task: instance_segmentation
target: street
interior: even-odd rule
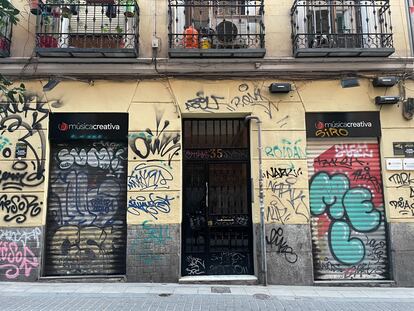
[[[261,286],[191,285],[167,284],[132,283],[21,283],[1,282],[0,287],[0,311],[47,310],[124,310],[153,311],[206,310],[219,311],[242,310],[284,310],[301,311],[362,310],[391,311],[413,310],[414,300],[414,289],[409,288],[335,287],[273,286],[265,287]]]

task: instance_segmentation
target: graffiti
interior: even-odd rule
[[[281,119],[280,120],[276,122],[279,126],[281,128],[282,128],[288,124],[288,120],[290,117],[291,116],[287,115]]]
[[[364,157],[373,157],[373,150],[369,148],[367,144],[336,144],[335,147],[335,157],[341,158],[345,156],[350,157],[357,157],[355,158]]]
[[[139,216],[143,212],[149,215],[158,221],[157,215],[161,213],[166,214],[170,212],[171,208],[171,201],[174,200],[174,197],[170,197],[168,194],[164,196],[153,194],[155,193],[150,193],[148,196],[142,195],[134,198],[130,197],[128,204],[128,212],[134,215]]]
[[[15,242],[6,242],[0,241],[0,269],[5,269],[5,277],[8,279],[15,279],[21,275],[24,275],[25,277],[29,277],[33,268],[39,267],[39,262],[37,258],[29,247],[24,245],[21,247]]]
[[[392,175],[388,178],[389,181],[397,185],[398,185],[397,188],[411,186],[409,185],[414,185],[414,177],[412,177],[411,173],[402,172],[400,173],[396,173]]]
[[[271,167],[271,168],[267,170],[263,173],[263,177],[268,178],[278,179],[286,177],[292,177],[296,178],[303,174],[302,170],[301,168],[297,169],[293,168],[294,167],[286,168],[279,168]]]
[[[319,157],[315,158],[315,164],[324,168],[330,168],[328,167],[337,168],[341,168],[352,169],[355,165],[359,165],[363,166],[367,164],[367,162],[366,162],[354,157],[348,157],[346,156],[342,158],[323,158]]]
[[[404,197],[400,197],[398,198],[400,199],[396,200],[389,201],[389,204],[396,209],[398,209],[400,214],[404,216],[408,215],[410,216],[414,216],[414,202],[410,202],[409,200],[402,198]]]
[[[152,221],[148,220],[146,220],[142,223],[143,233],[144,233],[143,237],[145,242],[149,242],[155,244],[164,245],[167,241],[172,239],[170,235],[170,230],[168,225],[156,225],[158,226],[151,225]]]
[[[181,148],[180,139],[180,134],[176,133],[171,133],[165,132],[170,123],[167,119],[161,129],[161,116],[157,113],[156,128],[156,132],[154,133],[149,129],[146,130],[137,134],[133,134],[130,136],[129,143],[131,150],[141,159],[147,159],[151,154],[158,158],[149,161],[157,161],[166,158],[168,159],[168,165],[170,165],[173,158],[178,155]]]
[[[382,182],[375,176],[371,175],[370,166],[369,168],[368,166],[363,169],[358,169],[353,171],[351,175],[352,176],[354,181],[365,181],[372,185],[374,188],[376,192],[381,193],[382,191]]]
[[[266,236],[266,243],[272,247],[270,248],[276,247],[276,252],[284,255],[285,258],[288,262],[293,264],[297,262],[298,258],[298,255],[294,252],[293,248],[289,246],[287,242],[285,237],[283,236],[284,232],[282,228],[280,227],[277,229],[273,228],[271,231],[270,236]]]
[[[238,86],[238,90],[241,94],[232,98],[228,110],[233,111],[237,110],[240,107],[244,107],[248,106],[252,107],[257,106],[263,108],[264,112],[268,115],[271,120],[272,118],[272,110],[279,111],[278,107],[271,101],[267,98],[261,94],[261,91],[259,87],[255,86],[253,90],[250,90],[250,86],[246,83],[243,83]]]
[[[11,146],[12,144],[8,138],[6,137],[0,136],[0,151],[3,151],[3,156],[6,158],[10,157],[11,153],[11,149],[6,146]],[[6,151],[6,155],[5,153],[5,149],[9,149]]]
[[[386,245],[385,241],[380,241],[375,239],[371,239],[367,236],[365,236],[366,240],[366,246],[370,248],[370,249],[367,255],[374,263],[378,263],[383,260],[385,255],[386,255]]]
[[[40,228],[37,227],[33,229],[0,229],[0,241],[3,241],[14,242],[18,244],[23,244],[21,245],[26,246],[27,242],[32,241],[36,242],[37,247],[39,247],[41,231]]]
[[[161,165],[145,163],[140,163],[135,167],[130,176],[128,176],[128,190],[150,190],[165,189],[169,189],[169,183],[173,180],[173,176],[171,172],[172,167],[164,164]]]
[[[14,195],[2,194],[0,197],[0,210],[6,213],[3,219],[4,221],[9,222],[14,221],[19,224],[23,223],[27,220],[27,216],[35,217],[40,214],[41,210],[40,206],[43,202],[38,202],[38,197],[35,195]]]
[[[61,149],[57,155],[58,164],[60,169],[66,170],[71,168],[75,164],[79,166],[87,166],[100,168],[105,170],[108,169],[115,171],[120,167],[122,167],[122,162],[126,160],[123,156],[125,152],[122,148],[119,149],[103,147],[99,149],[99,150],[93,147],[87,150],[84,148],[81,149],[77,148],[67,149],[65,148]]]
[[[77,142],[76,146],[58,145],[52,149],[51,160],[50,183],[47,214],[45,270],[45,274],[58,275],[111,274],[124,273],[122,263],[125,257],[126,187],[126,173],[127,147],[125,143],[83,143]]]
[[[206,273],[205,268],[205,261],[200,258],[191,256],[187,256],[186,258],[187,264],[188,262],[186,270],[189,276],[190,275],[197,275],[204,274]]]
[[[312,177],[310,184],[310,197],[311,211],[312,215],[317,216],[327,213],[328,217],[332,221],[329,230],[329,235],[328,239],[331,252],[334,258],[339,262],[346,265],[354,265],[359,263],[365,258],[365,246],[361,239],[356,237],[351,237],[351,229],[357,232],[371,232],[377,230],[381,222],[381,212],[375,209],[372,200],[372,195],[371,191],[363,187],[357,187],[351,188],[349,179],[346,175],[338,173],[333,175],[323,172],[319,172]]]
[[[248,216],[239,215],[237,216],[225,216],[213,217],[212,222],[213,226],[244,226],[248,225],[249,220]],[[201,216],[202,220],[203,219],[205,217]]]
[[[303,140],[299,139],[295,141],[291,141],[287,139],[282,139],[281,144],[282,145],[269,146],[265,147],[265,152],[266,156],[277,158],[297,159],[301,159],[306,158],[306,154],[300,145],[299,145],[302,141]]]
[[[356,265],[349,267],[345,267],[338,263],[334,263],[325,257],[323,261],[316,263],[316,268],[320,270],[332,272],[337,273],[342,276],[343,279],[351,279],[360,278],[373,277],[379,275],[383,275],[385,271],[374,263],[369,262],[365,263],[360,263]]]
[[[36,187],[44,182],[45,161],[46,151],[46,141],[41,122],[47,118],[48,114],[48,110],[41,103],[35,104],[18,104],[10,103],[0,105],[0,134],[3,138],[3,144],[7,138],[7,134],[19,131],[20,135],[17,141],[18,144],[27,146],[27,148],[33,154],[34,160],[26,162],[20,159],[14,161],[12,166],[11,171],[4,170],[0,172],[0,184],[3,190],[10,189],[14,189],[21,190],[25,187]],[[2,155],[6,158],[10,158],[12,154],[11,149],[3,146]],[[40,141],[40,152],[37,144],[31,143],[31,141]]]
[[[285,183],[281,183],[275,182],[270,180],[268,185],[273,193],[272,196],[273,200],[271,200],[267,208],[267,221],[276,221],[280,222],[284,224],[290,220],[293,215],[300,218],[307,222],[309,219],[308,214],[308,210],[306,201],[306,197],[303,191],[304,190],[293,188],[293,183],[288,181]]]
[[[200,91],[196,93],[196,98],[188,100],[185,104],[186,108],[186,110],[190,111],[190,109],[199,110],[212,113],[220,109],[219,104],[220,106],[219,100],[223,100],[224,98],[225,97],[215,96],[217,95],[204,96],[204,92]]]
[[[117,230],[112,226],[105,227],[91,226],[80,226],[74,225],[72,226],[63,226],[56,230],[54,235],[54,239],[58,245],[58,250],[60,255],[58,259],[58,269],[66,271],[67,274],[76,274],[83,273],[94,274],[103,272],[105,265],[110,264],[111,258],[109,256],[122,251],[117,249],[123,242],[123,229]],[[84,263],[95,263],[90,265]]]
[[[220,253],[213,253],[210,259],[209,274],[216,275],[222,275],[226,274],[231,275],[248,274],[248,265],[247,256],[243,254],[235,252],[222,252]]]

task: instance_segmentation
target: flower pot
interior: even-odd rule
[[[58,7],[52,7],[51,15],[55,18],[59,18],[61,15],[61,9]]]
[[[124,14],[127,17],[133,17],[135,14],[135,0],[127,0]]]
[[[41,2],[38,0],[30,0],[29,4],[30,6],[30,12],[35,15],[40,15],[42,11]]]
[[[112,4],[108,4],[107,7],[105,15],[109,18],[116,18],[117,14],[117,7]]]
[[[42,48],[57,48],[58,46],[58,40],[51,35],[43,35],[39,36],[39,47]]]
[[[77,5],[70,5],[70,10],[73,16],[74,15],[78,15],[79,10],[79,6]]]

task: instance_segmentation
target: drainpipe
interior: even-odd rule
[[[264,206],[264,198],[262,166],[262,153],[261,130],[261,124],[262,122],[259,117],[255,116],[245,116],[245,122],[249,122],[251,120],[255,120],[258,128],[258,146],[259,168],[259,196],[260,218],[261,244],[262,262],[261,264],[262,268],[264,286],[267,286],[267,271],[266,252],[265,229]]]

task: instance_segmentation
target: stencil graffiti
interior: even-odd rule
[[[0,229],[0,268],[4,273],[4,277],[10,280],[20,278],[18,277],[26,278],[33,275],[33,270],[39,267],[39,260],[33,247],[39,248],[39,241],[41,233],[40,228],[36,228],[32,229]]]
[[[343,144],[332,146],[314,159],[312,163],[314,173],[310,180],[310,209],[312,217],[312,228],[315,264],[317,271],[317,279],[341,278],[346,279],[383,279],[387,277],[387,260],[386,241],[384,223],[384,207],[379,162],[379,152],[377,144]]]
[[[35,217],[40,214],[41,210],[41,205],[44,203],[38,201],[38,197],[35,195],[16,195],[2,194],[0,197],[0,210],[6,214],[2,219],[6,222],[10,222],[14,221],[18,224],[24,223],[27,219],[27,217]]]
[[[169,194],[163,195],[157,195],[154,193],[150,193],[147,195],[141,195],[134,197],[136,198],[130,197],[128,204],[128,212],[134,215],[138,216],[142,213],[148,214],[155,219],[158,220],[158,214],[165,214],[170,213],[171,209],[171,201],[175,199],[175,198],[168,195]]]
[[[168,165],[170,165],[173,158],[178,155],[181,149],[180,138],[180,134],[176,133],[168,133],[167,129],[170,124],[169,120],[165,120],[163,125],[161,125],[161,115],[157,113],[156,126],[156,131],[154,132],[149,129],[139,133],[130,135],[129,144],[131,149],[138,158],[145,160],[151,155],[156,157],[150,161],[156,161],[168,159]]]
[[[141,163],[136,166],[133,170],[130,176],[128,176],[128,190],[148,190],[169,189],[170,184],[173,180],[172,167],[162,162],[159,164]]]

